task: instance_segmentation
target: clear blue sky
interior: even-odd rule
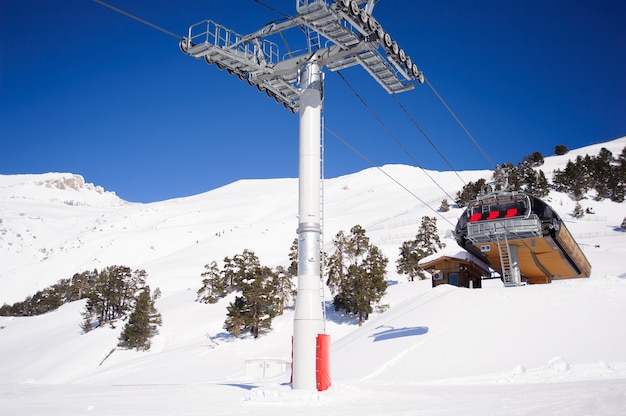
[[[130,201],[147,202],[201,193],[243,178],[297,177],[298,117],[237,78],[179,52],[176,39],[89,0],[0,0],[0,174],[74,172]],[[572,149],[626,135],[626,1],[430,0],[413,1],[380,0],[372,13],[408,53],[495,163],[517,162],[535,150],[550,156],[558,143]],[[342,73],[394,135],[390,137],[336,74],[325,71],[325,124],[377,164],[400,163],[440,170],[450,170],[397,105],[359,66]],[[110,4],[183,36],[191,24],[209,18],[245,35],[281,16],[251,0],[108,0]],[[456,170],[492,168],[425,84],[396,96]],[[328,133],[326,137],[326,177],[334,177],[370,167],[368,163]],[[266,4],[286,14],[295,14],[295,0],[265,0]],[[291,50],[305,47],[303,36],[299,45],[290,44]],[[396,140],[410,153],[409,157]]]

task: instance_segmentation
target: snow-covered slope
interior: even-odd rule
[[[592,278],[506,289],[496,280],[485,282],[484,289],[472,290],[445,286],[432,289],[429,281],[409,282],[394,272],[399,245],[414,236],[423,215],[437,215],[439,232],[448,246],[456,243],[445,236],[462,210],[454,209],[442,216],[434,213],[443,198],[450,199],[463,184],[454,172],[424,172],[414,167],[391,165],[325,181],[325,245],[329,251],[335,232],[360,224],[389,258],[389,290],[383,301],[391,307],[358,327],[353,319],[336,313],[328,303],[326,329],[332,337],[331,366],[334,386],[325,393],[296,392],[288,389],[289,373],[272,380],[256,380],[245,374],[245,359],[264,357],[290,359],[293,311],[275,319],[272,332],[256,340],[234,340],[222,328],[228,298],[210,306],[194,302],[204,264],[251,249],[269,266],[284,264],[297,226],[297,179],[243,180],[200,195],[148,204],[130,204],[72,174],[0,176],[0,303],[11,303],[76,272],[119,263],[147,270],[149,286],[162,288],[163,296],[156,304],[165,321],[149,352],[114,350],[122,325],[81,334],[79,326],[83,302],[66,305],[54,312],[31,318],[0,318],[0,414],[146,414],[303,414],[432,414],[443,415],[522,414],[613,415],[626,413],[626,288],[626,234],[617,228],[626,214],[626,205],[588,199],[581,202],[596,212],[581,219],[571,217],[575,202],[563,194],[551,193],[549,201],[562,216],[593,266]],[[548,173],[579,153],[596,155],[602,146],[618,155],[626,143],[626,137],[546,159],[543,169]],[[459,172],[465,182],[489,176],[489,171]]]
[[[0,176],[0,257],[0,302],[13,303],[44,287],[82,271],[117,264],[146,269],[152,278],[152,285],[166,290],[180,288],[181,280],[190,279],[188,284],[197,285],[197,277],[206,263],[239,253],[247,248],[256,252],[266,265],[284,264],[297,227],[297,179],[243,180],[196,196],[146,204],[126,203],[112,194],[84,182],[80,176],[65,174],[34,175]],[[384,172],[374,169],[325,181],[325,230],[327,243],[340,230],[360,224],[370,231],[372,238],[395,244],[413,236],[421,215],[434,214],[422,204],[426,202],[436,207],[446,195],[419,169],[406,166],[384,166]],[[432,172],[451,195],[463,185],[454,173]],[[178,263],[177,278],[162,274],[163,264]],[[488,173],[481,171],[460,173],[465,181],[474,180]],[[389,174],[417,195],[427,195],[420,200],[389,179]],[[452,228],[456,213],[450,212],[446,226]]]

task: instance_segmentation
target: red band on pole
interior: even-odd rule
[[[317,374],[317,387],[318,391],[325,391],[331,386],[330,367],[330,335],[326,334],[317,334],[316,372]]]

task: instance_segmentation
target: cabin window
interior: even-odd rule
[[[459,274],[455,272],[453,273],[449,273],[449,284],[456,286],[460,285],[459,284]]]

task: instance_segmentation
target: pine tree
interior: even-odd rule
[[[542,155],[539,151],[536,151],[531,154],[523,157],[523,162],[525,162],[529,163],[532,167],[537,167],[543,165],[544,161],[544,159]]]
[[[515,190],[522,190],[529,193],[534,194],[537,183],[537,177],[535,171],[530,163],[525,161],[518,164],[518,170],[520,177],[522,186]]]
[[[208,303],[216,303],[218,300],[226,295],[226,285],[221,271],[220,271],[216,262],[212,260],[212,262],[204,266],[206,270],[200,275],[205,278],[202,280],[203,285],[197,292],[199,302]]]
[[[612,182],[610,186],[610,193],[611,191],[610,199],[615,202],[622,203],[626,198],[626,148],[625,146],[618,158],[617,164],[613,166]]]
[[[424,216],[419,229],[416,235],[416,240],[418,244],[418,248],[424,252],[426,256],[433,254],[439,249],[446,247],[440,240],[437,229],[435,217]]]
[[[223,261],[224,264],[222,273],[225,287],[226,287],[227,293],[233,293],[236,289],[236,280],[235,265],[232,258],[226,256]]]
[[[373,310],[373,306],[379,303],[386,291],[387,285],[385,277],[388,260],[376,246],[370,244],[369,239],[365,234],[365,230],[361,226],[357,225],[350,230],[351,234],[347,236],[341,230],[335,238],[335,251],[328,259],[328,279],[327,283],[334,296],[333,302],[336,310],[343,310],[347,313],[358,314],[360,326]]]
[[[419,266],[419,262],[423,256],[423,253],[419,253],[417,249],[417,243],[414,239],[409,241],[405,241],[399,249],[400,250],[399,257],[396,261],[396,270],[398,274],[406,274],[409,281],[414,281],[416,277],[425,278],[424,271]]]
[[[236,296],[234,302],[231,302],[227,308],[227,316],[224,325],[224,329],[229,333],[237,338],[241,336],[242,332],[246,327],[246,307],[245,298],[242,296]]]
[[[492,187],[488,184],[487,184],[485,179],[481,178],[475,182],[470,182],[464,186],[462,190],[457,192],[457,198],[456,202],[459,207],[464,207],[479,195],[482,194],[492,192]]]
[[[576,162],[568,161],[564,170],[555,169],[554,174],[553,182],[557,191],[566,192],[572,195],[576,201],[581,200],[588,189],[589,179],[587,173],[590,160],[588,154],[584,160],[580,155],[576,157]]]
[[[575,218],[582,218],[584,215],[584,211],[580,203],[578,202],[577,202],[574,209],[573,214]]]
[[[233,262],[234,286],[234,290],[242,290],[242,284],[245,284],[245,281],[249,279],[253,279],[258,270],[261,266],[259,259],[253,251],[245,249],[241,254],[237,254],[233,257],[232,264]]]
[[[85,308],[81,314],[82,320],[80,326],[84,333],[90,332],[94,328],[93,321],[93,317],[95,313],[93,306],[90,302],[87,302]]]
[[[592,186],[596,191],[596,200],[601,200],[611,195],[610,189],[613,187],[614,181],[612,165],[613,160],[612,153],[607,149],[602,147],[597,157],[593,158],[592,157],[590,173],[592,182]]]
[[[580,187],[580,192],[575,192],[574,197],[577,201],[583,199],[588,191],[594,188],[594,181],[593,172],[595,168],[595,164],[594,157],[588,154],[583,157],[579,156],[576,159],[576,163],[579,177]]]
[[[234,302],[231,302],[227,308],[227,316],[223,327],[236,338],[245,333],[250,333],[255,339],[263,332],[271,329],[272,319],[276,316],[280,302],[278,298],[276,289],[273,285],[276,280],[276,276],[270,268],[260,265],[258,258],[253,252],[246,249],[243,253],[233,257],[233,273],[237,290],[241,292],[241,296],[237,296]]]
[[[359,313],[359,326],[361,326],[364,319],[368,319],[369,314],[373,312],[373,305],[379,304],[386,291],[388,285],[385,279],[386,271],[388,260],[382,253],[378,247],[370,245],[367,255],[363,258],[363,262],[357,273],[356,278],[352,280],[353,284],[353,304],[351,307],[355,313]]]
[[[510,162],[506,162],[497,166],[493,174],[493,179],[497,182],[496,189],[499,190],[519,190],[521,186],[519,169]],[[477,185],[471,182],[466,186],[470,189],[474,188],[474,192]],[[474,199],[477,194],[485,193],[480,191],[472,195],[466,203]],[[484,181],[484,179],[480,186],[488,187]]]
[[[273,272],[269,267],[264,266],[256,268],[254,278],[246,282],[246,286],[241,289],[247,304],[249,313],[248,320],[248,326],[253,338],[258,338],[261,332],[265,332],[271,329],[272,319],[277,315],[279,302],[276,291],[276,289],[273,285],[275,282],[275,276]]]
[[[546,177],[542,170],[533,168],[531,164],[527,162],[523,162],[518,165],[519,174],[523,185],[519,190],[522,190],[538,197],[547,196],[549,192],[549,185]]]
[[[288,255],[289,265],[287,272],[292,276],[298,276],[298,240],[296,236],[293,241]]]
[[[405,241],[400,248],[400,255],[396,262],[396,271],[400,274],[407,274],[409,281],[414,281],[415,277],[422,279],[426,278],[425,272],[419,265],[419,261],[445,247],[445,244],[441,242],[437,230],[435,217],[423,216],[420,226],[416,235],[415,240]]]
[[[293,277],[289,272],[289,271],[282,266],[277,266],[277,267],[274,273],[274,278],[271,285],[274,289],[274,294],[278,301],[279,310],[278,314],[283,316],[285,304],[296,297],[296,289],[293,281]]]
[[[569,151],[569,150],[566,145],[560,144],[561,145],[556,145],[554,151],[555,155],[563,155],[568,153]]]
[[[549,192],[549,183],[543,171],[539,169],[538,174],[537,186],[535,191],[535,195],[539,197],[544,197],[548,196]]]
[[[124,327],[120,336],[118,346],[129,349],[144,350],[149,350],[151,345],[151,339],[157,332],[158,326],[162,325],[162,319],[160,314],[156,309],[154,299],[150,297],[149,288],[142,290],[136,300],[134,309],[129,316],[128,321]]]
[[[441,204],[439,210],[442,212],[447,212],[450,210],[450,206],[447,200],[448,199],[444,199],[446,198],[442,199]]]
[[[335,248],[335,252],[329,256],[327,262],[328,278],[326,283],[331,292],[339,294],[342,290],[342,285],[348,273],[346,261],[344,261],[344,258],[347,253],[347,244],[348,246],[347,238],[343,230],[338,232],[333,241]],[[337,304],[334,305],[337,309]]]
[[[72,291],[74,294],[74,299],[79,300],[84,298],[88,296],[89,291],[93,288],[98,277],[98,272],[96,268],[92,271],[87,271],[80,273],[74,274],[71,280]]]

